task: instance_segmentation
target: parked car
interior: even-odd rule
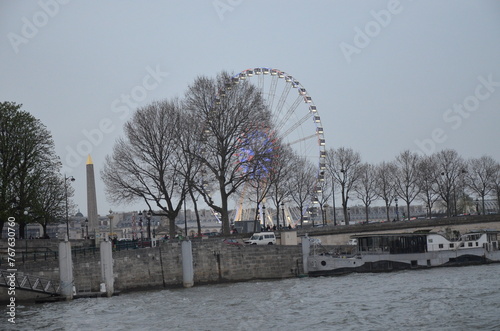
[[[254,233],[251,238],[247,240],[246,239],[245,244],[256,245],[271,245],[276,244],[276,237],[274,233],[272,232],[263,232],[261,233]]]

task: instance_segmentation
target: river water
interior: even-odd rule
[[[372,274],[352,274],[338,277],[298,278],[273,281],[257,281],[216,285],[198,286],[188,289],[173,289],[126,293],[110,298],[79,299],[68,302],[18,305],[15,326],[8,322],[5,313],[0,325],[1,330],[213,330],[472,330],[500,330],[500,264],[490,265],[431,269]]]

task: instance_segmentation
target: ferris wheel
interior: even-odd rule
[[[246,80],[252,81],[259,89],[271,114],[271,121],[277,133],[277,137],[285,144],[291,147],[294,152],[310,161],[317,166],[317,175],[318,181],[324,180],[325,160],[326,155],[324,130],[318,110],[306,88],[293,76],[279,69],[264,67],[243,70],[231,78],[231,82],[227,83],[226,88],[230,88],[232,84],[237,84],[241,81]],[[215,100],[223,96],[224,91],[219,91]],[[242,216],[237,213],[235,219]]]

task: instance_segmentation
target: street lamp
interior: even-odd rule
[[[264,204],[263,203],[262,210],[263,220],[262,220],[264,231],[265,229],[265,212],[266,208]]]
[[[69,239],[69,223],[68,206],[68,193],[67,180],[70,180],[71,182],[75,181],[75,178],[72,176],[67,177],[66,174],[64,178],[65,180],[65,193],[66,211],[66,219],[67,235],[68,241]]]
[[[24,237],[25,240],[28,239],[28,222],[26,221]],[[30,215],[28,210],[24,210],[23,214],[26,216]],[[29,210],[29,207],[28,208]],[[26,250],[27,252],[27,249]]]

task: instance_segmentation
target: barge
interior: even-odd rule
[[[357,240],[357,247],[350,256],[327,251],[322,245],[313,244],[307,260],[308,276],[325,276],[342,274],[354,272],[385,272],[408,269],[419,269],[437,267],[482,264],[500,262],[499,237],[499,231],[481,230],[467,233],[454,239],[450,239],[439,233],[406,233],[392,234],[358,235],[351,237]]]

